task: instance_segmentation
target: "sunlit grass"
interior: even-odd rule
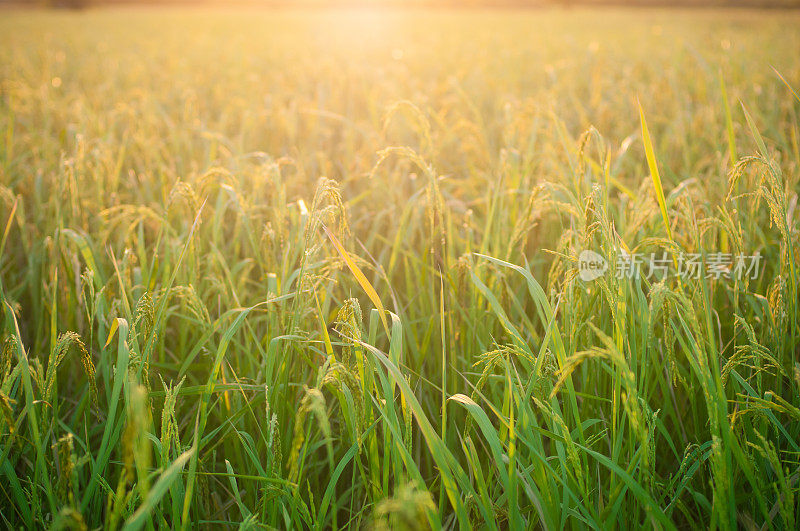
[[[800,134],[800,19],[795,13],[622,11],[324,12],[127,9],[80,13],[4,12],[0,24],[0,339],[0,518],[5,527],[166,528],[202,527],[464,529],[687,527],[796,529],[800,449],[800,331],[798,311]],[[614,264],[626,253],[679,255],[706,251],[762,255],[762,269],[756,279],[616,278]],[[611,271],[591,283],[579,279],[577,256],[588,248],[608,259]]]

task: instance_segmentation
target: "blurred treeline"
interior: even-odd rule
[[[345,8],[393,7],[421,8],[426,7],[499,8],[562,6],[568,7],[575,6],[607,5],[653,7],[752,7],[775,8],[800,8],[800,0],[0,0],[0,5],[15,5],[78,9],[97,6],[120,5],[156,5],[160,4],[177,5],[245,5],[250,6],[320,8],[330,7]]]

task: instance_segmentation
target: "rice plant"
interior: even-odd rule
[[[800,19],[795,12],[574,10],[512,12],[159,10],[140,8],[73,13],[6,11],[0,21],[0,518],[6,528],[98,529],[534,529],[633,528],[796,529],[800,511],[800,210]]]

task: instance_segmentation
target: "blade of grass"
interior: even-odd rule
[[[642,136],[645,149],[646,158],[653,183],[657,200],[668,239],[673,241],[666,205],[661,178],[655,156],[652,142],[642,106],[638,104],[639,113],[641,124]]]
[[[144,502],[136,511],[125,523],[123,527],[123,531],[136,531],[142,528],[146,523],[151,513],[157,506],[162,497],[168,492],[170,487],[179,477],[186,463],[192,456],[194,452],[194,448],[190,448],[178,457],[163,473],[155,484],[150,489],[147,497]]]
[[[376,291],[358,266],[330,229],[323,225],[323,229],[353,275],[361,287],[380,313],[380,317],[387,336],[390,336],[390,332],[385,309]]]

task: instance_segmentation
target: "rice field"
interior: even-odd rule
[[[797,529],[800,512],[800,210],[800,13],[733,10],[327,11],[119,8],[72,12],[3,10],[0,26],[0,527],[71,529]]]

